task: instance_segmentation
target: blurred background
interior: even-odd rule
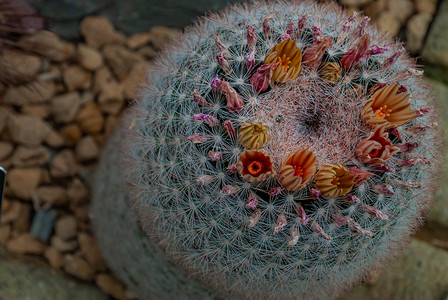
[[[179,35],[183,27],[193,22],[196,17],[238,1],[210,0],[183,1],[175,0],[0,0],[0,165],[8,171],[0,225],[0,299],[138,299],[108,269],[97,246],[89,223],[90,181],[102,147],[135,94],[136,88],[160,48]],[[440,188],[425,225],[414,235],[411,245],[386,270],[374,270],[370,280],[342,299],[448,299],[448,174],[445,170],[440,182]],[[401,41],[422,67],[428,82],[436,97],[441,118],[439,124],[448,139],[448,0],[338,0],[348,11],[361,10],[382,30]]]

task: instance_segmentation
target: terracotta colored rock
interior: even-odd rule
[[[64,149],[57,154],[52,161],[50,165],[50,175],[56,178],[60,178],[74,176],[79,170],[79,166],[76,164],[75,157],[72,151],[68,149]]]
[[[95,159],[99,156],[100,150],[97,144],[93,138],[93,137],[89,135],[90,136],[86,136],[80,140],[76,146],[76,150],[75,151],[77,159],[82,162],[84,161],[88,161],[94,159]]]
[[[23,233],[17,237],[10,240],[6,243],[6,246],[9,251],[20,254],[42,254],[45,249],[45,245],[41,242],[33,237],[28,233]]]
[[[58,237],[66,241],[71,239],[75,237],[77,233],[77,225],[76,218],[72,215],[67,215],[60,218],[56,221],[55,228],[55,232]]]
[[[99,133],[103,128],[104,122],[104,118],[99,108],[96,103],[91,102],[82,107],[79,111],[76,117],[76,120],[83,131],[88,134]]]
[[[10,113],[3,107],[0,107],[0,133],[3,132],[3,131],[7,125]]]
[[[59,148],[63,146],[65,143],[65,139],[61,134],[54,130],[52,130],[45,140],[45,143],[51,147],[55,148]]]
[[[50,114],[50,108],[48,104],[40,104],[36,105],[30,104],[26,104],[21,107],[21,112],[26,115],[36,118],[41,119],[46,119]]]
[[[63,255],[58,251],[54,248],[50,246],[51,247],[46,248],[44,252],[44,256],[48,261],[51,267],[55,269],[60,269],[63,263]]]
[[[80,94],[77,92],[73,92],[65,94],[53,98],[51,101],[51,112],[54,118],[58,122],[67,123],[73,121],[78,111],[80,106],[81,100]]]
[[[115,115],[119,113],[124,105],[125,101],[123,94],[123,86],[114,81],[111,81],[104,85],[100,93],[98,98],[98,102],[100,106],[101,111],[105,113]]]
[[[20,213],[16,219],[12,222],[11,230],[16,234],[19,233],[28,232],[30,231],[31,223],[31,205],[28,203],[22,203]]]
[[[19,146],[15,151],[12,160],[12,164],[17,167],[38,167],[42,166],[49,161],[50,157],[50,151],[45,147],[41,146],[35,147],[31,147]]]
[[[82,258],[71,255],[66,255],[65,254],[63,263],[64,269],[67,273],[74,276],[87,281],[92,280],[94,277],[94,269],[83,259]]]
[[[56,206],[63,205],[67,203],[67,191],[63,187],[55,185],[51,185],[49,186],[41,186],[36,189],[36,194],[39,200],[45,203],[49,203]]]
[[[59,130],[59,134],[63,137],[66,145],[68,146],[72,146],[76,144],[81,138],[82,134],[81,130],[78,125],[74,124],[71,124],[64,127]]]
[[[4,201],[4,207],[2,207],[2,211],[1,222],[2,225],[15,222],[20,216],[23,210],[26,209],[26,204],[23,203],[19,201],[8,201],[5,199]],[[8,206],[5,205],[8,202]]]
[[[414,4],[412,0],[395,0],[393,1],[389,1],[388,4],[388,8],[390,12],[394,15],[400,24],[401,25],[405,24],[405,23],[409,17],[413,14],[414,10]]]
[[[78,60],[83,67],[88,70],[92,71],[96,70],[102,66],[103,64],[103,58],[100,52],[96,49],[90,46],[83,44],[79,44],[77,50],[77,56]]]
[[[135,63],[143,63],[144,59],[139,55],[126,49],[125,47],[117,45],[109,45],[104,47],[103,51],[105,59],[107,64],[111,69],[119,81],[124,80],[131,70]]]
[[[43,30],[32,35],[25,36],[19,41],[19,45],[26,50],[34,52],[39,54],[51,60],[59,62],[66,60],[73,56],[74,52],[74,47],[71,43],[61,40],[55,33],[48,31]]]
[[[415,0],[414,3],[415,3],[415,7],[417,11],[417,13],[429,14],[434,15],[436,11],[437,7],[437,0]]]
[[[53,247],[57,250],[62,253],[71,252],[78,248],[78,240],[66,241],[57,236],[53,236],[50,242],[52,246]]]
[[[90,87],[91,73],[82,68],[76,65],[73,65],[68,67],[63,71],[63,79],[68,91],[72,91],[80,89],[87,89]]]
[[[151,39],[151,35],[148,33],[137,33],[128,38],[127,42],[126,43],[127,47],[133,50],[140,48],[145,45],[148,44]]]
[[[10,115],[8,122],[8,127],[12,138],[15,143],[31,146],[36,146],[42,143],[43,140],[48,136],[51,131],[51,128],[49,124],[39,119],[28,116],[22,115]]]
[[[93,83],[93,90],[95,94],[97,94],[101,92],[105,87],[108,83],[115,80],[111,72],[107,66],[103,66],[95,72]]]
[[[107,44],[119,43],[120,44],[124,42],[124,38],[116,32],[111,23],[107,18],[96,16],[90,16],[83,19],[81,23],[80,28],[81,33],[85,39],[86,43],[92,47],[99,48]]]
[[[31,194],[37,187],[40,181],[41,174],[41,170],[38,168],[15,168],[8,171],[7,182],[8,186],[12,194],[19,198],[26,200],[31,200]]]
[[[100,274],[96,276],[95,281],[96,283],[102,291],[118,299],[126,299],[124,286],[123,285],[119,280],[110,274]]]

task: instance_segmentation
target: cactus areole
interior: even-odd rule
[[[172,261],[209,287],[223,291],[231,297],[255,299],[326,299],[335,297],[361,280],[404,247],[414,229],[419,225],[434,192],[440,153],[440,136],[434,122],[438,114],[430,109],[432,99],[422,80],[422,73],[403,50],[401,45],[384,36],[361,15],[349,15],[334,4],[322,5],[307,1],[277,1],[236,5],[201,19],[159,56],[127,120],[129,124],[122,145],[125,161],[122,168],[126,175],[130,194],[143,228]]]

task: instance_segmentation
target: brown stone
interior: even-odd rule
[[[12,152],[14,148],[13,144],[6,142],[0,141],[0,161],[1,161],[8,158]]]
[[[49,81],[41,81],[37,80],[27,84],[8,88],[4,95],[4,101],[8,104],[12,105],[21,106],[27,104],[34,104],[47,102],[55,93],[55,86],[53,82]]]
[[[126,49],[125,47],[117,45],[109,45],[104,47],[103,52],[107,65],[109,66],[119,81],[124,80],[135,64],[144,62],[144,59],[139,55]]]
[[[97,270],[103,271],[107,268],[104,260],[99,249],[95,239],[90,235],[81,231],[78,235],[78,240],[82,254],[89,264],[93,266]]]
[[[6,246],[9,251],[20,254],[42,254],[45,249],[45,245],[41,242],[33,237],[28,233],[23,233],[17,237],[10,240],[6,243]]]
[[[19,198],[27,200],[31,199],[31,194],[37,187],[40,181],[41,173],[40,168],[15,168],[8,171],[7,182],[8,186],[13,195]]]
[[[89,90],[88,91],[84,91],[81,96],[81,101],[80,103],[82,106],[88,103],[95,101],[95,96],[93,92]]]
[[[407,23],[406,40],[407,38],[407,49],[411,52],[416,53],[420,51],[423,45],[423,42],[427,32],[429,24],[432,20],[432,14],[423,13],[422,14],[418,14],[411,17]]]
[[[150,42],[154,47],[157,50],[162,48],[168,44],[170,42],[175,39],[179,37],[181,33],[178,29],[174,29],[160,26],[156,26],[151,28],[149,32],[150,37]]]
[[[400,25],[404,25],[408,18],[413,14],[414,10],[414,4],[412,0],[396,0],[392,1],[388,1],[388,9],[396,18],[400,24]]]
[[[144,57],[145,58],[150,60],[154,58],[155,58],[158,53],[152,46],[145,46],[137,50],[137,53]]]
[[[122,300],[122,299],[126,299],[124,286],[123,285],[120,281],[110,274],[100,274],[96,276],[95,281],[99,288],[104,292],[114,297],[115,298]]]
[[[112,74],[109,69],[105,66],[103,66],[95,72],[94,78],[93,89],[94,93],[97,94],[101,92],[108,83],[115,80],[112,75]]]
[[[42,66],[42,61],[38,56],[28,55],[18,51],[13,51],[2,49],[2,60],[8,63],[0,64],[0,71],[5,78],[8,78],[8,82],[18,83],[21,82],[27,82],[35,78]]]
[[[357,8],[359,8],[364,5],[368,4],[373,0],[340,0],[340,4],[346,6]]]
[[[79,171],[80,167],[76,164],[75,157],[72,150],[64,149],[57,154],[52,161],[50,165],[50,173],[53,177],[58,178],[68,177],[73,176]]]
[[[151,35],[148,33],[137,33],[128,38],[127,42],[126,43],[127,47],[133,50],[140,48],[145,45],[148,44],[151,39]]]
[[[364,10],[366,15],[372,18],[372,19],[376,19],[380,13],[384,11],[386,9],[387,5],[387,0],[374,0],[368,4]]]
[[[63,256],[59,251],[54,248],[50,246],[51,247],[46,248],[43,255],[47,260],[52,268],[55,269],[59,269],[62,267],[63,261]]]
[[[78,45],[77,54],[78,60],[83,67],[88,70],[92,71],[96,70],[102,66],[103,64],[103,58],[100,52],[96,49],[90,46],[84,44],[80,44]]]
[[[384,33],[388,33],[389,35],[394,36],[399,32],[400,28],[400,23],[397,18],[394,14],[388,11],[383,11],[379,16],[376,23],[380,30],[384,32]]]
[[[115,116],[108,116],[106,120],[105,127],[105,136],[108,137],[112,134],[119,121],[119,118]]]
[[[88,222],[90,219],[89,215],[90,209],[89,205],[87,204],[85,205],[79,205],[81,206],[74,205],[70,207],[71,209],[74,213],[77,219],[78,219],[84,222]]]
[[[53,98],[51,101],[51,112],[54,118],[58,122],[67,123],[73,121],[77,113],[80,106],[81,100],[80,94],[77,92],[73,92],[65,94]]]
[[[72,91],[80,89],[84,89],[84,90],[89,88],[91,83],[90,81],[91,79],[91,73],[82,68],[76,65],[73,65],[68,67],[63,71],[63,79],[68,91]]]
[[[49,185],[51,186],[41,186],[37,188],[36,193],[37,196],[39,200],[45,203],[49,203],[53,205],[63,205],[67,203],[67,192],[64,187],[53,185]]]
[[[25,208],[23,207],[27,206],[25,204],[20,202],[21,201],[6,201],[6,199],[5,198],[5,203],[9,203],[8,206],[9,206],[7,210],[2,209],[1,223],[2,225],[14,222],[20,217],[20,215]]]
[[[11,226],[9,225],[3,225],[1,226],[0,227],[0,244],[6,244],[7,240],[8,241],[11,231]]]
[[[46,119],[50,114],[50,108],[48,104],[40,104],[36,105],[30,104],[26,104],[21,107],[21,112],[26,115],[36,118],[41,119]]]
[[[0,134],[6,128],[8,121],[10,113],[7,111],[6,110],[4,107],[0,106]]]
[[[37,167],[42,166],[49,161],[50,157],[50,152],[46,147],[40,146],[31,148],[22,146],[19,146],[14,153],[12,160],[12,164],[16,167]]]
[[[59,62],[66,60],[73,56],[74,52],[74,47],[72,44],[62,40],[54,33],[49,31],[44,30],[36,33],[32,35],[26,35],[19,41],[19,45],[26,50],[34,52],[39,54],[51,60]]]
[[[133,100],[137,94],[138,88],[144,84],[146,77],[146,75],[149,69],[149,64],[145,63],[140,63],[142,64],[135,64],[132,69],[127,78],[122,82],[123,90],[125,97],[130,100]]]
[[[31,205],[26,203],[22,203],[20,213],[18,217],[12,222],[12,230],[14,233],[18,233],[27,232],[30,230],[31,222]]]
[[[8,127],[12,138],[15,143],[31,146],[36,146],[42,143],[42,142],[48,135],[51,131],[51,128],[49,124],[39,119],[28,116],[22,115],[10,115],[8,122]]]
[[[55,235],[53,235],[50,242],[52,246],[53,247],[57,250],[62,253],[71,252],[75,250],[78,246],[78,240],[66,241]]]
[[[59,148],[65,145],[65,139],[61,134],[54,130],[52,130],[45,140],[46,144],[54,148]]]
[[[417,13],[427,14],[434,15],[436,11],[437,7],[437,0],[416,0],[414,1]]]
[[[67,215],[58,219],[55,224],[55,232],[57,236],[66,241],[71,239],[75,237],[77,233],[77,225],[76,218],[72,215]]]
[[[71,182],[68,187],[67,192],[68,197],[71,203],[78,205],[87,202],[89,199],[89,191],[84,184],[79,178],[75,177]]]
[[[99,105],[101,110],[105,113],[115,115],[119,113],[124,105],[125,101],[123,94],[123,86],[114,81],[111,81],[104,85],[102,90],[99,95],[98,100]]]
[[[116,32],[111,23],[108,19],[103,17],[97,16],[90,16],[83,19],[80,26],[80,30],[87,44],[95,48],[99,48],[107,44],[112,44],[117,43],[121,44],[124,42],[124,38]]]
[[[82,258],[71,255],[65,255],[63,264],[64,266],[64,270],[69,274],[84,280],[88,281],[93,279],[94,277],[94,269],[83,259]]]
[[[96,103],[92,102],[82,107],[78,113],[76,119],[79,125],[84,132],[88,134],[99,133],[103,128],[104,122],[104,118],[101,112]]]
[[[82,135],[81,129],[75,124],[70,124],[60,129],[59,134],[64,138],[66,146],[72,146],[76,144],[80,139]]]
[[[78,160],[82,162],[87,161],[94,159],[95,159],[99,156],[100,150],[98,146],[92,136],[88,135],[90,136],[86,136],[79,141],[76,147],[75,153]]]

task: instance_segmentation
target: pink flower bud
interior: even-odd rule
[[[384,172],[395,173],[395,169],[391,166],[387,164],[380,166],[375,166],[374,165],[373,170],[379,172]]]
[[[402,47],[398,50],[388,58],[385,61],[382,67],[386,69],[391,67],[399,58],[405,51],[404,47]]]
[[[288,33],[285,32],[281,34],[281,40],[283,43],[283,41],[291,39],[291,38]]]
[[[229,120],[225,120],[223,125],[230,137],[231,136],[235,136],[236,132],[235,128],[233,126],[231,121]]]
[[[427,159],[423,157],[419,158],[415,158],[404,160],[403,159],[400,163],[400,166],[405,167],[412,167],[419,164],[426,165],[432,165],[432,162]]]
[[[268,195],[273,196],[280,194],[284,189],[281,187],[275,187],[277,188],[272,188],[269,192],[268,190]]]
[[[208,154],[211,161],[218,161],[222,159],[222,157],[223,153],[221,152],[216,152],[210,151]]]
[[[327,234],[324,231],[321,227],[320,225],[315,222],[314,221],[311,227],[313,231],[317,233],[321,236],[327,240],[332,240],[332,238]]]
[[[235,89],[230,86],[227,82],[223,81],[222,81],[220,85],[221,87],[221,92],[226,96],[227,104],[227,108],[232,111],[236,111],[240,110],[243,106],[244,102],[241,96],[235,90]]]
[[[343,30],[342,30],[344,34],[348,34],[351,29],[353,26],[357,18],[358,12],[354,11],[352,15],[348,18],[346,22],[344,22],[343,26]]]
[[[297,28],[299,36],[300,34],[301,36],[302,31],[306,25],[307,24],[307,20],[308,16],[306,15],[302,16],[298,21]]]
[[[346,194],[344,198],[346,202],[353,204],[359,204],[361,202],[359,198],[357,196],[349,194]]]
[[[351,231],[353,233],[365,235],[371,237],[373,236],[373,233],[365,229],[361,228],[361,227],[358,223],[351,219],[350,220],[348,224]]]
[[[376,218],[384,221],[388,221],[389,219],[389,217],[376,208],[371,206],[366,205],[362,205],[363,210],[367,212],[370,215]]]
[[[274,71],[279,64],[280,63],[276,62],[274,63],[266,64],[259,67],[257,71],[252,75],[250,82],[253,89],[258,92],[262,92],[266,90],[268,88],[272,78]]]
[[[238,173],[237,164],[230,164],[227,168],[227,170],[229,173],[233,173],[234,174]]]
[[[322,60],[322,58],[326,50],[333,45],[333,40],[329,37],[321,37],[320,41],[309,46],[305,51],[302,58],[303,63],[313,68],[317,68],[320,64]]]
[[[389,49],[386,45],[380,46],[382,45],[371,45],[366,52],[366,57],[370,57],[370,56],[384,53],[388,51]]]
[[[312,26],[313,39],[313,43],[316,44],[322,41],[323,37],[324,37],[322,31],[320,27],[313,25],[315,26]]]
[[[202,121],[208,125],[213,127],[219,125],[219,120],[214,117],[210,115],[199,113],[201,114],[194,114],[193,117],[194,120],[198,120]]]
[[[250,193],[246,206],[245,206],[246,208],[255,210],[258,204],[258,198],[255,193]]]
[[[348,170],[354,175],[355,175],[354,181],[354,185],[355,187],[359,186],[368,180],[373,174],[369,172],[361,170],[356,167],[352,167]]]
[[[246,54],[244,58],[246,65],[249,70],[252,70],[254,68],[255,64],[255,48],[254,48]]]
[[[395,185],[401,188],[405,188],[407,190],[416,189],[420,189],[422,188],[422,184],[414,182],[404,182],[400,180],[394,180]]]
[[[197,144],[202,143],[205,141],[205,138],[203,134],[202,133],[198,133],[188,137],[187,140],[188,140],[193,143]]]
[[[426,115],[428,113],[433,111],[434,109],[434,107],[432,106],[429,107],[421,108],[416,109],[417,118],[418,117],[422,117]]]
[[[218,36],[215,36],[215,43],[216,47],[220,50],[218,51],[224,54],[222,55],[225,56],[228,54],[228,50],[226,46],[221,42]]]
[[[393,190],[392,186],[390,184],[386,184],[382,183],[381,184],[377,184],[374,188],[375,191],[380,194],[389,195],[393,195],[396,193]]]
[[[232,70],[228,62],[224,57],[224,53],[222,52],[221,52],[216,55],[216,58],[219,65],[224,71],[228,75],[232,73]]]
[[[279,231],[283,230],[284,226],[288,225],[287,224],[287,220],[284,211],[282,211],[279,215],[277,219],[277,225],[274,229],[274,234],[278,233]]]
[[[237,193],[239,191],[239,187],[229,185],[225,185],[222,189],[221,192],[225,195],[231,195]]]
[[[337,226],[342,226],[348,224],[350,222],[350,218],[346,216],[344,216],[340,214],[335,214],[337,215],[333,215],[333,219]]]
[[[365,29],[369,22],[370,22],[370,18],[366,16],[365,15],[361,21],[357,28],[356,27],[355,35],[359,37],[361,37],[365,35]]]
[[[271,21],[272,17],[269,17],[265,18],[262,25],[263,29],[263,33],[266,38],[270,38],[271,36]]]
[[[315,188],[311,189],[310,196],[313,200],[315,200],[319,199],[320,195],[321,197],[321,192],[317,189],[313,189]]]
[[[202,106],[209,106],[209,105],[204,97],[202,97],[196,90],[194,91],[193,92],[193,101],[199,105]]]
[[[352,49],[348,50],[342,58],[340,62],[341,66],[346,70],[350,69],[352,67],[361,60],[361,59],[365,54],[368,48],[370,43],[370,39],[369,35],[365,34],[361,39]]]
[[[247,227],[251,228],[255,226],[258,222],[261,217],[261,211],[260,209],[256,209],[254,213],[249,217],[249,226]]]
[[[219,78],[217,74],[216,77],[213,78],[210,84],[212,89],[215,91],[219,92],[223,91],[222,90],[221,84],[222,82]]]
[[[255,48],[257,41],[257,35],[256,35],[254,27],[253,27],[249,25],[245,28],[247,28],[247,40],[248,48],[251,49]]]
[[[294,40],[295,39],[294,24],[295,23],[291,22],[287,25],[287,29],[286,33],[290,36],[289,37]]]
[[[415,133],[423,133],[430,129],[434,128],[438,126],[438,123],[436,122],[432,122],[428,124],[418,124],[414,126],[412,126],[409,130]]]
[[[309,221],[309,219],[303,207],[299,204],[295,203],[295,210],[297,214],[300,219],[300,223],[304,225],[306,225]]]
[[[198,184],[202,185],[206,185],[214,181],[215,180],[213,176],[209,175],[202,175],[200,176],[195,180],[199,183]]]
[[[300,236],[299,231],[297,228],[292,228],[290,234],[290,238],[288,242],[288,246],[292,246],[296,245],[298,241]]]
[[[399,146],[401,152],[411,152],[420,145],[416,142],[412,143],[413,142],[406,142],[406,143],[398,145],[398,148]]]

